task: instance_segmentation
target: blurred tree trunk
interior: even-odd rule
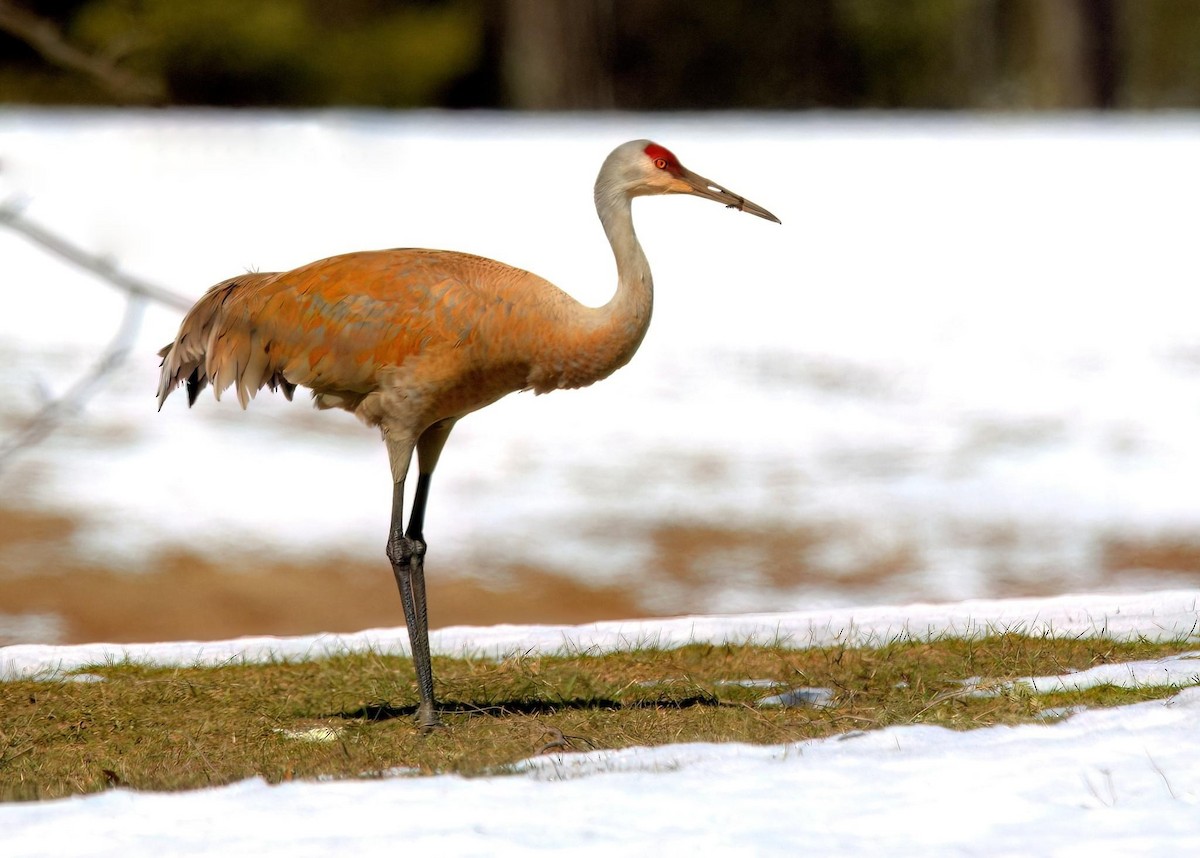
[[[501,64],[508,106],[525,110],[608,109],[614,106],[610,62],[613,27],[612,0],[504,0],[504,14]]]
[[[1085,30],[1092,87],[1092,106],[1106,110],[1117,108],[1123,68],[1125,58],[1122,54],[1117,25],[1116,0],[1092,0],[1084,3]]]
[[[1118,85],[1120,75],[1114,0],[1025,0],[1022,19],[1030,43],[1018,54],[1026,54],[1025,89],[1030,108],[1079,109],[1110,108],[1117,106]]]
[[[954,58],[953,66],[961,79],[962,95],[958,105],[966,104],[976,108],[994,109],[1004,105],[1005,94],[1003,84],[1004,79],[1001,53],[1002,23],[999,0],[976,0],[965,5],[955,28],[951,48]]]

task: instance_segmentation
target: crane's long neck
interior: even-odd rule
[[[598,183],[596,190],[596,209],[615,256],[618,279],[616,293],[608,303],[595,312],[614,349],[615,369],[627,362],[638,348],[649,326],[653,304],[653,280],[648,262],[634,230],[631,212],[631,199],[628,194],[605,187]]]
[[[616,293],[608,303],[598,308],[587,307],[555,289],[556,319],[552,326],[539,332],[539,348],[527,384],[539,393],[556,389],[583,387],[605,378],[630,360],[643,340],[650,322],[653,294],[651,274],[648,263],[633,229],[629,195],[599,180],[596,187],[596,208],[616,259],[618,282]]]

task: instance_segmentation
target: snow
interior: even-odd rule
[[[896,727],[783,745],[694,744],[546,756],[519,762],[511,775],[467,779],[450,775],[417,777],[400,769],[364,780],[295,782],[272,786],[258,780],[180,794],[152,794],[121,790],[62,800],[0,806],[4,856],[311,856],[431,851],[445,855],[527,855],[553,851],[579,855],[640,854],[651,848],[667,854],[962,855],[1062,856],[1192,854],[1200,843],[1200,652],[1148,663],[1082,672],[1061,679],[1066,685],[1102,681],[1166,683],[1185,687],[1167,700],[1076,713],[1052,722],[958,732],[927,726]],[[687,618],[568,627],[449,628],[435,634],[435,650],[446,653],[609,649],[639,642],[673,646],[691,640],[782,640],[797,646],[835,641],[877,642],[902,633],[922,636],[1016,629],[1032,633],[1200,640],[1200,590],[848,609],[794,614]],[[157,664],[211,663],[232,658],[305,657],[371,646],[402,652],[402,630],[380,630],[357,635],[194,643],[0,648],[0,676],[60,677],[63,670],[124,657]],[[1048,678],[1030,678],[1039,691],[1051,688]]]
[[[1017,632],[1030,635],[1102,636],[1120,640],[1134,639],[1169,640],[1200,635],[1200,589],[1148,593],[999,600],[975,600],[952,604],[849,608],[824,611],[684,617],[671,619],[608,621],[575,626],[498,625],[484,628],[451,627],[430,632],[431,651],[448,656],[503,657],[514,653],[601,652],[634,647],[674,648],[696,642],[777,644],[797,647],[839,644],[873,646],[902,637],[926,639],[948,634],[959,637]],[[306,659],[364,650],[393,654],[409,655],[407,633],[403,627],[346,634],[329,634],[289,637],[248,637],[230,641],[141,644],[19,645],[0,647],[0,679],[26,677],[51,679],[89,665],[128,660],[154,665],[188,664],[217,665],[242,660]]]
[[[612,262],[590,203],[597,165],[616,142],[647,135],[675,148],[684,163],[775,211],[783,227],[684,198],[637,201],[634,218],[656,275],[656,318],[633,364],[589,391],[510,397],[459,423],[439,469],[426,532],[442,567],[482,576],[494,557],[611,586],[636,583],[655,613],[731,611],[976,598],[1035,592],[1121,589],[1178,587],[1195,568],[1108,568],[1112,544],[1189,545],[1198,529],[1200,310],[1194,263],[1194,201],[1200,197],[1197,116],[1077,117],[608,116],[555,118],[369,113],[63,112],[0,110],[1,196],[29,200],[28,216],[138,275],[192,295],[242,269],[279,270],[340,251],[400,245],[450,247],[492,256],[539,273],[594,305],[612,293]],[[264,394],[247,411],[206,397],[189,412],[177,398],[155,415],[156,349],[175,334],[178,313],[151,307],[130,364],[81,418],[20,460],[1,487],[10,502],[78,518],[77,552],[135,572],[152,565],[157,551],[181,546],[204,554],[349,555],[376,562],[391,504],[384,452],[375,435],[349,418]],[[35,407],[38,387],[60,391],[109,336],[122,309],[119,295],[0,231],[0,354],[14,370],[0,377],[0,401],[17,416]],[[820,545],[794,564],[808,573],[800,583],[768,553],[742,552],[735,577],[719,559],[684,583],[653,573],[656,529],[675,525],[822,534]],[[842,582],[897,557],[910,558],[903,571],[867,585]]]
[[[1141,687],[1157,685],[1178,685],[1195,684],[1200,677],[1200,652],[1189,652],[1152,661],[1102,665],[1086,670],[1062,676],[1031,677],[1021,681],[1034,691],[1041,694],[1054,692],[1085,689],[1101,685],[1124,687]]]

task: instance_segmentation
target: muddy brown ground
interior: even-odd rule
[[[74,524],[68,519],[0,508],[0,614],[15,616],[38,614],[58,616],[63,624],[59,643],[95,641],[124,642],[191,639],[206,640],[256,634],[287,635],[321,631],[345,632],[404,624],[400,601],[390,569],[382,554],[378,563],[333,559],[311,564],[258,561],[251,554],[221,562],[185,553],[169,553],[156,558],[147,571],[131,572],[86,563],[63,547]],[[427,577],[432,625],[515,623],[571,623],[645,615],[634,599],[619,589],[596,588],[534,568],[507,567],[493,588],[450,572]],[[0,644],[18,642],[5,639],[0,631]]]
[[[404,624],[399,599],[386,559],[368,563],[355,558],[311,563],[266,561],[252,553],[220,560],[179,552],[162,554],[135,572],[85,562],[71,550],[69,536],[75,524],[68,519],[0,507],[0,645],[22,642],[21,631],[5,630],[3,619],[36,615],[55,617],[52,643],[209,640],[248,635],[282,635],[351,631]],[[508,564],[484,578],[447,567],[430,568],[428,581],[431,627],[509,623],[575,623],[703,611],[705,589],[721,586],[719,556],[763,570],[758,586],[767,594],[826,589],[832,585],[868,598],[920,573],[921,558],[915,545],[889,545],[862,556],[854,568],[833,570],[821,565],[822,550],[855,537],[845,529],[796,528],[784,531],[752,531],[669,524],[647,534],[652,558],[639,587],[590,586],[561,571]],[[1200,542],[1174,536],[1157,539],[1109,539],[1098,546],[1092,587],[1142,586],[1153,572],[1153,586],[1195,586],[1200,579]],[[1006,576],[1002,564],[994,571],[988,596],[1034,596],[1061,593],[1062,585],[1053,577]]]

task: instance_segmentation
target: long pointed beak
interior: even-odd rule
[[[782,224],[780,220],[769,211],[753,202],[685,168],[681,168],[679,177],[688,187],[680,189],[679,193],[688,193],[725,204],[728,207],[752,214],[767,220]]]

